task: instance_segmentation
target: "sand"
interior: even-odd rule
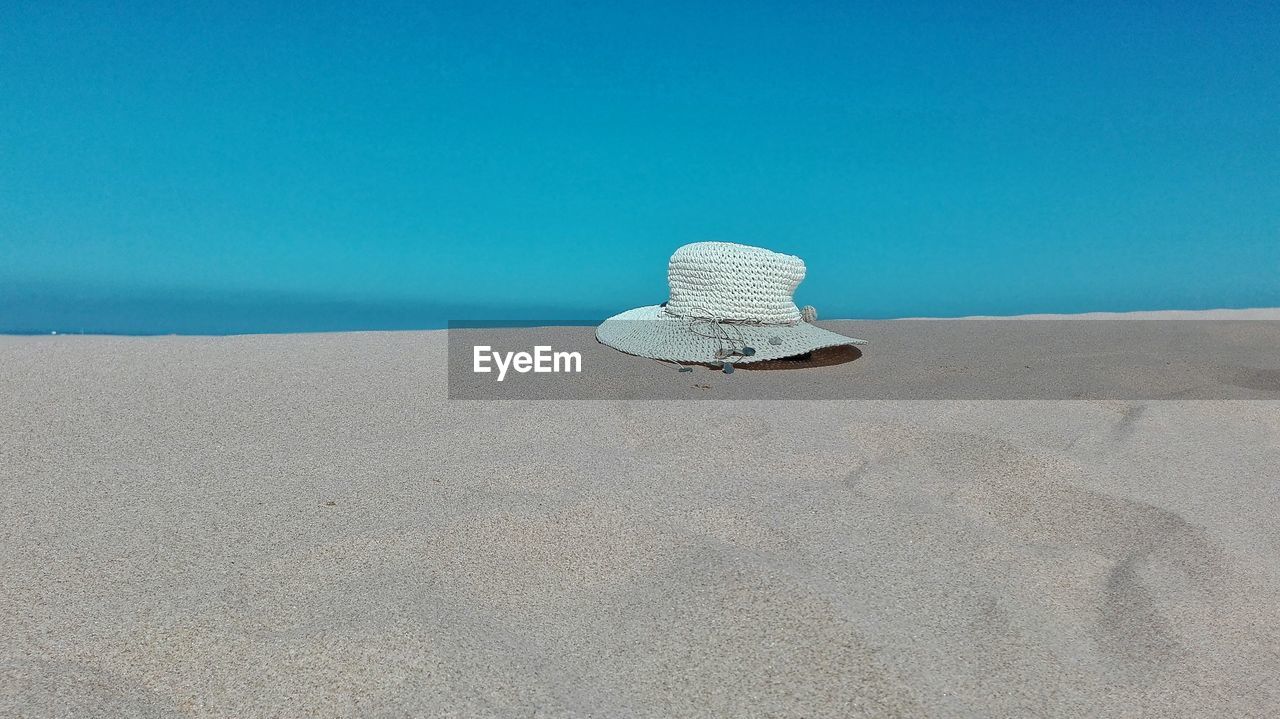
[[[893,371],[870,358],[894,352],[884,341],[853,363],[797,372],[697,376],[780,383],[802,400],[625,401],[449,401],[443,332],[201,338],[0,337],[0,716],[370,716],[634,717],[1276,716],[1280,703],[1280,405],[1274,400],[907,401],[819,400],[823,384]],[[652,382],[673,381],[670,367],[651,363]],[[1215,360],[1233,368],[1263,361],[1226,355]]]

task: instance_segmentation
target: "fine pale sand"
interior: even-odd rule
[[[442,331],[207,338],[0,337],[0,716],[394,717],[409,716],[615,717],[1088,716],[1276,717],[1280,706],[1280,401],[448,401]],[[814,396],[813,370],[753,376],[794,385],[797,397]]]

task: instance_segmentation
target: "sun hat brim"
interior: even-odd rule
[[[695,331],[689,320],[668,315],[660,304],[632,309],[605,320],[596,330],[596,337],[601,343],[632,355],[674,362],[709,363],[722,361],[716,354],[722,345],[714,337]],[[744,364],[790,357],[829,347],[866,344],[866,340],[848,337],[803,321],[792,325],[728,325],[724,328],[731,336],[756,350],[753,355],[730,358],[732,364]]]

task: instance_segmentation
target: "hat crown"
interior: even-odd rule
[[[668,272],[670,294],[665,311],[674,316],[757,321],[766,324],[793,324],[801,320],[801,312],[793,300],[794,291],[805,275],[805,264],[799,257],[773,252],[766,249],[724,242],[697,242],[680,247],[670,258]]]

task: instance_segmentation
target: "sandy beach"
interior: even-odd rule
[[[937,378],[883,337],[854,362],[795,372],[699,372],[687,383],[667,365],[616,355],[627,375],[690,400],[474,401],[448,400],[446,335],[443,331],[216,337],[0,337],[0,717],[57,716],[870,717],[1268,717],[1280,711],[1280,374],[1248,327],[1232,329],[1240,344],[1165,362],[1176,369],[1136,400],[825,399],[833,382],[900,383],[895,368]],[[964,347],[973,367],[1015,362],[1004,346]],[[730,388],[768,385],[799,401],[759,399]]]

